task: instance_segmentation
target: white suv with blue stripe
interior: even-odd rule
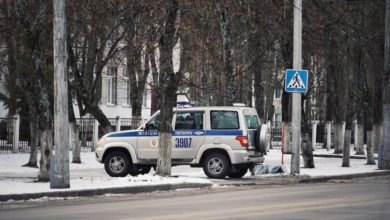
[[[171,151],[172,165],[190,165],[194,167],[202,167],[206,175],[211,178],[240,178],[245,175],[251,165],[255,163],[262,163],[270,142],[269,131],[266,125],[261,125],[255,109],[247,107],[192,107],[188,108],[175,108],[172,124],[173,129],[172,136],[172,147]],[[148,173],[152,167],[156,166],[158,155],[158,140],[159,112],[156,112],[146,123],[136,130],[121,131],[107,134],[100,139],[96,148],[97,161],[105,164],[105,170],[110,176],[117,177],[142,174]]]

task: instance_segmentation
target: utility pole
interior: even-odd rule
[[[386,0],[386,5],[385,30],[385,42],[384,65],[384,72],[383,77],[384,81],[383,96],[383,131],[382,144],[380,147],[378,154],[378,169],[390,169],[390,59],[390,4],[390,0]]]
[[[50,188],[56,189],[57,188],[70,188],[69,163],[69,136],[68,103],[67,72],[66,30],[65,7],[65,0],[54,0],[53,3],[54,14],[53,29],[54,62],[54,148],[51,155],[50,180]]]
[[[301,120],[301,94],[294,92],[292,95],[292,146],[291,165],[291,169],[290,174],[300,174],[300,154]],[[294,22],[293,37],[293,68],[298,70],[302,69],[302,0],[294,0],[293,17]]]

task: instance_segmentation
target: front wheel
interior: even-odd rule
[[[131,164],[129,157],[124,153],[120,151],[113,151],[104,159],[105,169],[108,175],[112,177],[125,177],[128,173],[129,168]]]
[[[231,165],[229,160],[225,154],[218,152],[215,152],[208,154],[203,161],[203,169],[205,174],[210,178],[219,179],[223,179],[227,175],[228,175]]]

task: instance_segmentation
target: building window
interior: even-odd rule
[[[280,87],[282,86],[278,83],[277,82],[276,87],[274,93],[274,99],[280,99],[282,96],[283,88]]]
[[[107,103],[110,104],[116,105],[117,103],[117,67],[109,67],[108,70],[108,99]]]
[[[146,86],[144,89],[143,96],[143,104],[144,108],[147,108],[148,101],[147,97],[148,93]]]
[[[273,127],[281,127],[282,115],[280,114],[275,113],[274,116]]]
[[[131,94],[130,87],[131,89],[130,82],[129,78],[124,78],[126,86],[126,93],[125,98],[126,96],[125,104],[130,106],[131,105],[130,92]]]

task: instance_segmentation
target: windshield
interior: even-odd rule
[[[160,115],[158,114],[145,124],[145,129],[143,130],[158,130],[160,119]]]

